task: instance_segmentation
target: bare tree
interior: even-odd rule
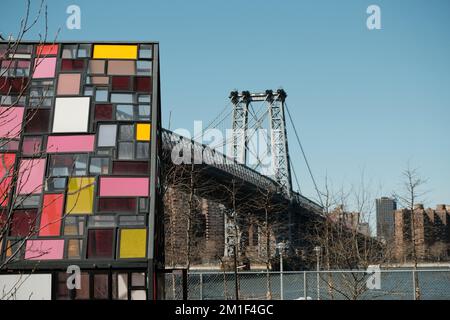
[[[216,187],[215,183],[207,178],[204,164],[194,162],[195,152],[199,152],[198,145],[193,145],[191,141],[187,138],[177,137],[180,139],[176,142],[181,146],[185,146],[178,151],[190,153],[185,159],[189,159],[188,163],[183,163],[177,164],[172,161],[172,153],[178,149],[167,149],[163,150],[162,176],[163,182],[163,192],[165,211],[165,238],[166,266],[174,268],[184,268],[189,270],[193,264],[200,260],[204,251],[204,239],[205,227],[203,223],[202,213],[204,200],[213,193]],[[173,275],[172,284],[172,288],[175,293],[175,276]],[[184,250],[179,250],[184,247]]]
[[[416,204],[419,204],[420,199],[427,193],[421,189],[427,181],[420,176],[417,168],[411,168],[409,164],[402,174],[403,179],[402,183],[403,189],[401,193],[394,193],[394,196],[407,211],[410,216],[410,229],[412,245],[411,246],[411,257],[413,261],[413,266],[415,290],[415,299],[420,301],[421,295],[421,290],[419,284],[419,278],[417,270],[419,260],[418,249],[418,244],[416,222]]]
[[[289,203],[275,198],[280,195],[278,190],[258,188],[256,193],[249,203],[252,212],[254,216],[253,225],[258,231],[259,243],[259,257],[265,265],[266,275],[266,299],[271,300],[273,297],[270,272],[273,268],[272,264],[274,255],[276,250],[276,244],[277,240],[286,242],[289,238]]]
[[[331,299],[335,298],[335,292],[344,298],[354,300],[358,299],[367,291],[366,282],[368,277],[366,273],[367,268],[371,265],[383,263],[385,258],[384,247],[369,234],[362,233],[360,227],[361,222],[367,222],[372,210],[370,188],[365,182],[362,174],[361,183],[358,187],[353,186],[348,192],[342,186],[336,193],[332,190],[327,179],[322,194],[324,201],[324,217],[314,222],[313,242],[319,247],[327,272],[319,274],[321,279],[327,284],[328,292]],[[349,201],[353,203],[355,210],[349,210]],[[340,272],[333,276],[331,270],[340,270],[345,272]]]
[[[24,121],[20,121],[24,115],[15,111],[23,109],[24,102],[30,88],[32,77],[41,60],[46,56],[43,52],[36,52],[37,56],[36,63],[32,63],[28,60],[17,58],[24,54],[32,54],[29,50],[30,46],[22,43],[23,38],[37,26],[40,21],[44,23],[44,32],[39,34],[38,45],[44,44],[47,40],[48,33],[47,22],[47,6],[43,0],[39,4],[36,14],[31,12],[30,1],[26,1],[26,7],[24,17],[20,22],[20,28],[16,35],[7,35],[7,42],[1,44],[0,57],[1,64],[0,75],[0,127],[4,128],[3,135],[0,139],[0,150],[6,150],[17,149],[19,139],[28,123],[32,120],[44,97],[40,97],[40,101],[34,106],[34,112],[28,112]],[[35,157],[22,167],[16,166],[16,155],[12,153],[1,153],[0,158],[0,245],[6,257],[0,264],[0,269],[5,268],[21,251],[26,241],[32,236],[39,232],[39,227],[32,228],[27,235],[17,240],[7,242],[6,238],[13,221],[13,210],[23,205],[32,194],[22,191],[23,186],[28,182],[31,172],[38,161]],[[37,157],[44,154],[36,150]],[[41,184],[34,188],[42,188]],[[30,221],[31,225],[37,221]],[[39,226],[43,229],[48,226]]]

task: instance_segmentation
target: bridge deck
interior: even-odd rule
[[[270,190],[282,194],[286,199],[294,202],[307,209],[319,214],[322,214],[322,207],[318,204],[298,193],[294,192],[290,197],[284,192],[282,187],[274,180],[246,166],[235,161],[231,158],[219,152],[193,140],[179,135],[163,128],[162,133],[163,150],[171,152],[179,152],[182,150],[191,150],[193,159],[202,159],[202,163],[207,165],[211,169],[218,171],[220,173],[225,173],[241,180],[246,183],[265,190]]]

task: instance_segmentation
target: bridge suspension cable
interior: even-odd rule
[[[297,130],[288,107],[286,103],[285,106],[287,111],[288,117],[293,128],[296,139],[306,164],[308,171],[313,183],[318,196],[318,200],[319,200],[321,205],[323,206],[323,203],[320,191],[319,190],[313,174],[307,157],[298,134]],[[292,164],[291,167],[293,167]]]

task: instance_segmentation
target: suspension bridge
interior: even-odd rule
[[[196,167],[202,167],[203,179],[210,181],[218,185],[230,184],[232,181],[240,185],[237,198],[246,199],[250,195],[262,190],[271,193],[274,205],[284,203],[289,218],[288,233],[277,237],[277,241],[288,241],[293,248],[302,246],[305,220],[315,217],[322,217],[322,205],[301,194],[299,182],[290,157],[286,124],[286,120],[289,120],[294,131],[296,141],[304,158],[308,170],[320,201],[320,193],[318,189],[296,128],[286,103],[287,93],[280,89],[276,91],[268,90],[262,93],[240,92],[234,91],[230,93],[230,101],[220,113],[207,125],[202,134],[210,129],[226,130],[231,126],[232,132],[219,142],[215,141],[207,145],[197,142],[203,137],[199,136],[187,138],[166,129],[162,130],[162,142],[164,162],[169,164],[173,161],[172,156],[186,153],[190,155],[184,158],[193,161]],[[225,219],[225,256],[231,256],[235,244],[233,240],[234,233],[226,230],[234,230],[233,219]],[[204,191],[204,196],[223,203],[223,196],[219,193]],[[293,176],[298,191],[294,191],[292,176]],[[226,155],[218,150],[227,150]],[[195,162],[194,158],[203,160]],[[230,202],[224,205],[230,207]]]

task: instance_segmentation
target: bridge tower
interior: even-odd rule
[[[249,142],[259,129],[265,129],[270,133],[268,139],[271,164],[272,169],[270,174],[283,188],[285,193],[290,196],[292,192],[292,184],[288,145],[285,116],[285,100],[287,96],[286,92],[282,89],[278,89],[275,93],[273,90],[267,90],[263,93],[255,93],[247,91],[238,92],[234,91],[230,93],[230,99],[233,105],[232,122],[232,133],[230,150],[232,158],[240,163],[247,165],[249,148]],[[268,128],[263,128],[264,123],[268,123]],[[249,117],[252,122],[250,126]],[[259,166],[257,164],[254,169]]]

